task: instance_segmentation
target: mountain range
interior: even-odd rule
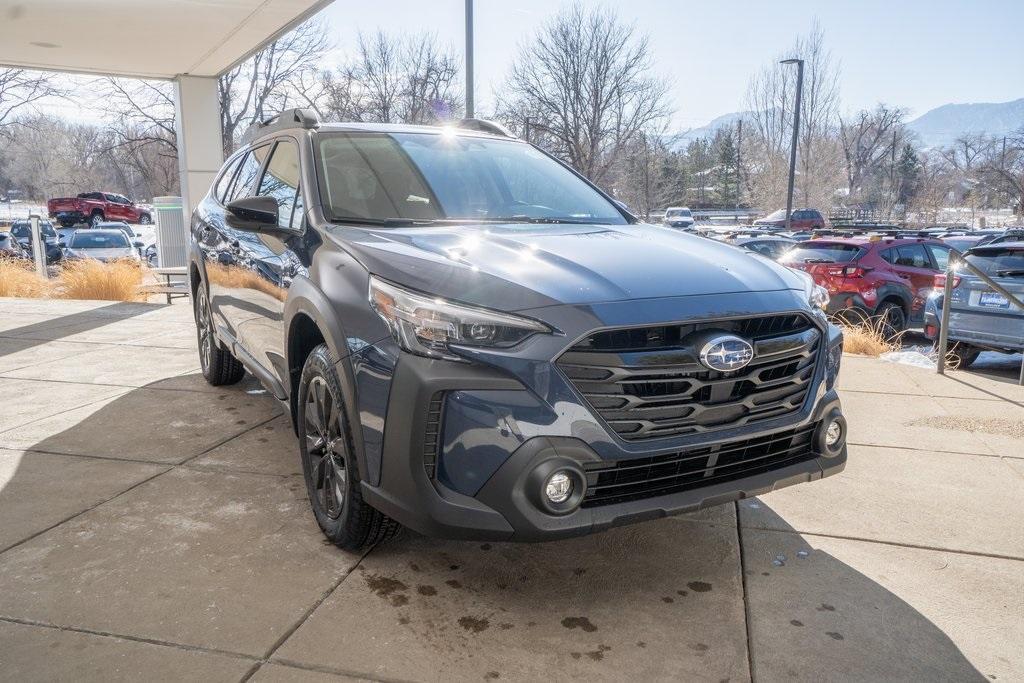
[[[928,148],[947,146],[966,133],[984,133],[997,136],[1006,135],[1024,127],[1024,97],[1013,101],[1001,103],[950,103],[930,110],[908,122],[907,127],[917,135],[923,147]],[[715,118],[706,125],[686,131],[679,136],[676,148],[682,148],[695,139],[712,137],[720,129],[735,126],[737,121],[750,112],[733,112]]]

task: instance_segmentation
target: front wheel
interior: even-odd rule
[[[335,364],[326,345],[322,343],[312,351],[305,363],[300,380],[297,399],[297,417],[301,461],[309,498],[314,515],[323,533],[332,543],[346,550],[356,550],[376,543],[393,535],[398,529],[397,523],[363,501],[360,486],[360,473],[353,449]]]
[[[149,214],[141,214],[139,218],[139,224],[144,225],[148,225],[152,222],[151,218]]]
[[[90,227],[95,228],[99,223],[105,221],[103,213],[96,212],[91,215],[89,222]]]

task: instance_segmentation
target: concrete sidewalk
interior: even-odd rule
[[[1014,385],[1015,370],[985,375],[957,371],[941,378],[928,371],[846,356],[840,382],[853,444],[847,470],[839,476],[695,514],[637,525],[586,538],[536,545],[459,543],[425,539],[407,532],[361,556],[345,553],[324,542],[309,510],[293,435],[278,406],[250,377],[230,389],[209,387],[200,376],[189,306],[0,299],[0,680],[355,680],[520,680],[586,678],[594,680],[1024,680],[1024,389]]]

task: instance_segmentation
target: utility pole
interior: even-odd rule
[[[804,64],[804,59],[793,58],[780,61],[781,64],[796,64],[798,68],[792,139],[791,147],[786,210],[786,229],[788,233],[792,228],[793,192],[794,194],[795,172],[800,118]]]
[[[735,214],[734,219],[737,224],[739,223],[738,215],[740,204],[741,182],[741,158],[742,136],[742,118],[737,121],[736,168],[736,185],[735,208]]]
[[[887,220],[891,220],[896,200],[895,175],[896,150],[897,140],[897,132],[894,128],[893,133],[891,152],[890,175],[890,205]]]
[[[468,118],[474,118],[474,69],[473,6],[473,0],[465,0],[465,110],[466,108],[465,116]]]

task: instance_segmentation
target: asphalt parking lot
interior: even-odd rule
[[[307,505],[293,434],[276,404],[251,378],[232,388],[210,388],[200,376],[189,306],[0,299],[0,678],[7,680],[182,680],[528,680],[577,677],[595,680],[1022,680],[1024,671],[1024,388],[1015,385],[1017,366],[937,376],[930,371],[847,355],[840,379],[852,445],[848,468],[839,476],[683,517],[665,519],[580,539],[536,545],[462,543],[430,540],[406,532],[360,556],[325,545]]]

